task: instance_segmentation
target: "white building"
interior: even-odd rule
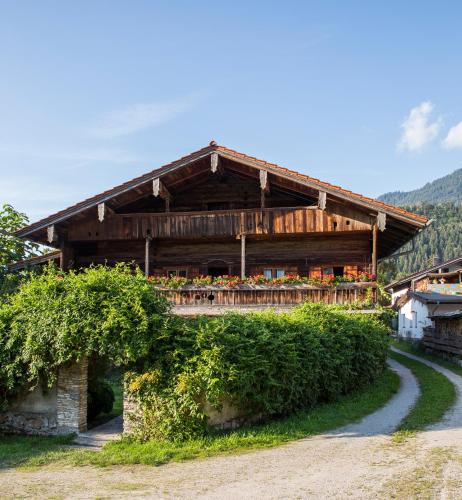
[[[462,256],[449,261],[435,265],[429,268],[396,281],[384,288],[392,295],[392,305],[398,312],[398,319],[397,332],[399,336],[410,338],[419,339],[423,337],[423,328],[432,326],[432,320],[428,317],[437,314],[456,311],[462,308]]]

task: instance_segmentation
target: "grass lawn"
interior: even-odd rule
[[[399,440],[403,436],[408,435],[429,425],[438,422],[449,408],[454,404],[456,397],[456,391],[454,385],[443,375],[431,368],[417,361],[412,360],[402,355],[391,352],[389,357],[391,357],[411,370],[417,379],[421,390],[421,394],[416,404],[407,417],[402,421],[395,438]]]
[[[404,340],[393,340],[392,343],[393,346],[403,351],[419,356],[442,366],[452,371],[458,375],[462,376],[462,367],[452,362],[435,355],[425,353],[425,352],[412,343]]]
[[[156,465],[172,461],[179,461],[228,453],[242,452],[248,450],[271,447],[324,432],[358,420],[383,406],[399,388],[399,378],[393,371],[387,370],[376,382],[352,394],[343,397],[337,402],[319,406],[307,411],[300,412],[290,417],[269,423],[216,434],[203,438],[179,443],[152,441],[145,443],[138,443],[127,440],[108,444],[99,452],[66,448],[54,438],[0,437],[0,465],[33,467],[53,463],[76,465],[93,465],[104,466],[120,464],[145,464]]]

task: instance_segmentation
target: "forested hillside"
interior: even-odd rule
[[[446,202],[438,204],[423,203],[419,205],[405,206],[409,211],[425,215],[433,222],[417,236],[414,243],[415,250],[410,253],[395,260],[387,261],[380,266],[384,281],[389,282],[401,275],[405,275],[425,268],[432,264],[432,256],[440,256],[444,261],[462,254],[462,204]]]
[[[387,203],[403,206],[406,205],[416,205],[422,203],[436,204],[438,203],[449,202],[462,203],[462,167],[452,173],[425,185],[421,188],[412,191],[406,192],[397,191],[388,193],[381,195],[378,199]]]

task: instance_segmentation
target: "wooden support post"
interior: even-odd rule
[[[270,191],[269,190],[269,186],[268,173],[266,170],[261,170],[259,171],[259,175],[261,194],[261,208],[265,208],[265,194]]]
[[[73,267],[74,260],[74,252],[72,247],[68,242],[62,241],[60,247],[61,251],[59,263],[59,267],[64,271],[68,271],[69,269]]]
[[[242,233],[240,237],[241,241],[241,279],[244,279],[246,275],[246,268],[245,270],[246,264],[246,235]]]
[[[153,195],[156,197],[160,196],[160,197],[164,199],[165,203],[165,210],[166,212],[170,212],[170,202],[172,197],[170,193],[166,187],[159,178],[155,178],[154,180],[153,178]]]
[[[152,239],[150,235],[146,236],[145,245],[145,276],[147,277],[149,276],[150,252],[150,245]]]
[[[377,223],[373,223],[372,234],[372,274],[377,275]]]
[[[319,209],[324,210],[326,209],[326,203],[327,197],[326,192],[322,191],[319,191],[318,196],[318,205]]]

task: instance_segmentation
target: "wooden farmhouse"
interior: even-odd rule
[[[242,286],[232,291],[201,294],[187,286],[170,294],[176,304],[196,304],[205,300],[220,304],[293,303],[308,299],[332,302],[347,302],[363,298],[363,291],[374,287],[373,278],[367,283],[361,283],[361,275],[376,275],[378,260],[390,255],[414,237],[428,223],[426,218],[265,161],[257,159],[219,145],[212,141],[209,146],[83,201],[21,229],[17,236],[57,248],[55,252],[35,260],[40,263],[47,259],[55,259],[64,270],[80,268],[95,263],[136,262],[148,276],[174,275],[191,279],[201,275],[215,276],[236,275],[240,277],[261,275],[276,281],[272,291],[269,285],[257,298],[256,287]],[[278,285],[277,280],[288,275],[296,275],[312,279],[315,284],[289,288]],[[355,282],[336,287],[324,287],[322,278],[348,276]],[[12,264],[11,269],[18,269],[28,263]]]

